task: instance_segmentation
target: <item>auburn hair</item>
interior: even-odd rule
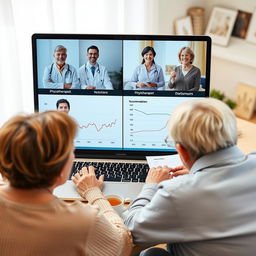
[[[76,134],[77,126],[74,120],[64,112],[56,111],[48,111],[44,112],[27,115],[19,115],[12,118],[0,128],[0,171],[3,177],[7,179],[11,185],[17,188],[39,188],[48,187],[52,185],[67,161],[70,153],[73,147],[73,141]]]

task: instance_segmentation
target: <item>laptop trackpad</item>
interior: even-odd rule
[[[144,183],[131,183],[127,182],[127,183],[106,182],[104,183],[103,194],[105,195],[116,194],[121,196],[128,200],[126,201],[134,200],[137,196],[141,190]],[[58,187],[54,190],[54,195],[60,198],[65,199],[71,200],[74,199],[81,199],[81,197],[77,191],[75,185],[71,180],[67,180],[66,183]]]

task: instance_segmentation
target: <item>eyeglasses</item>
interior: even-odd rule
[[[167,147],[174,148],[175,148],[175,144],[176,144],[174,140],[173,139],[168,136],[170,135],[167,135],[164,140],[164,141],[167,146]]]

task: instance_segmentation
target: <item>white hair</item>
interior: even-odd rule
[[[67,48],[62,45],[57,45],[54,50],[54,53],[61,50],[65,50],[67,53]]]
[[[176,143],[180,143],[185,149],[187,149],[190,156],[196,159],[206,154],[235,145],[237,141],[237,131],[236,120],[233,112],[226,104],[216,99],[210,98],[203,99],[198,99],[185,102],[176,108],[169,121],[169,131],[170,135]]]

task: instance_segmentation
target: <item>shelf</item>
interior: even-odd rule
[[[212,46],[212,56],[215,57],[240,64],[249,66],[255,68],[256,68],[256,44],[250,43],[244,40],[239,38],[231,37],[228,46],[221,46],[214,44]]]

